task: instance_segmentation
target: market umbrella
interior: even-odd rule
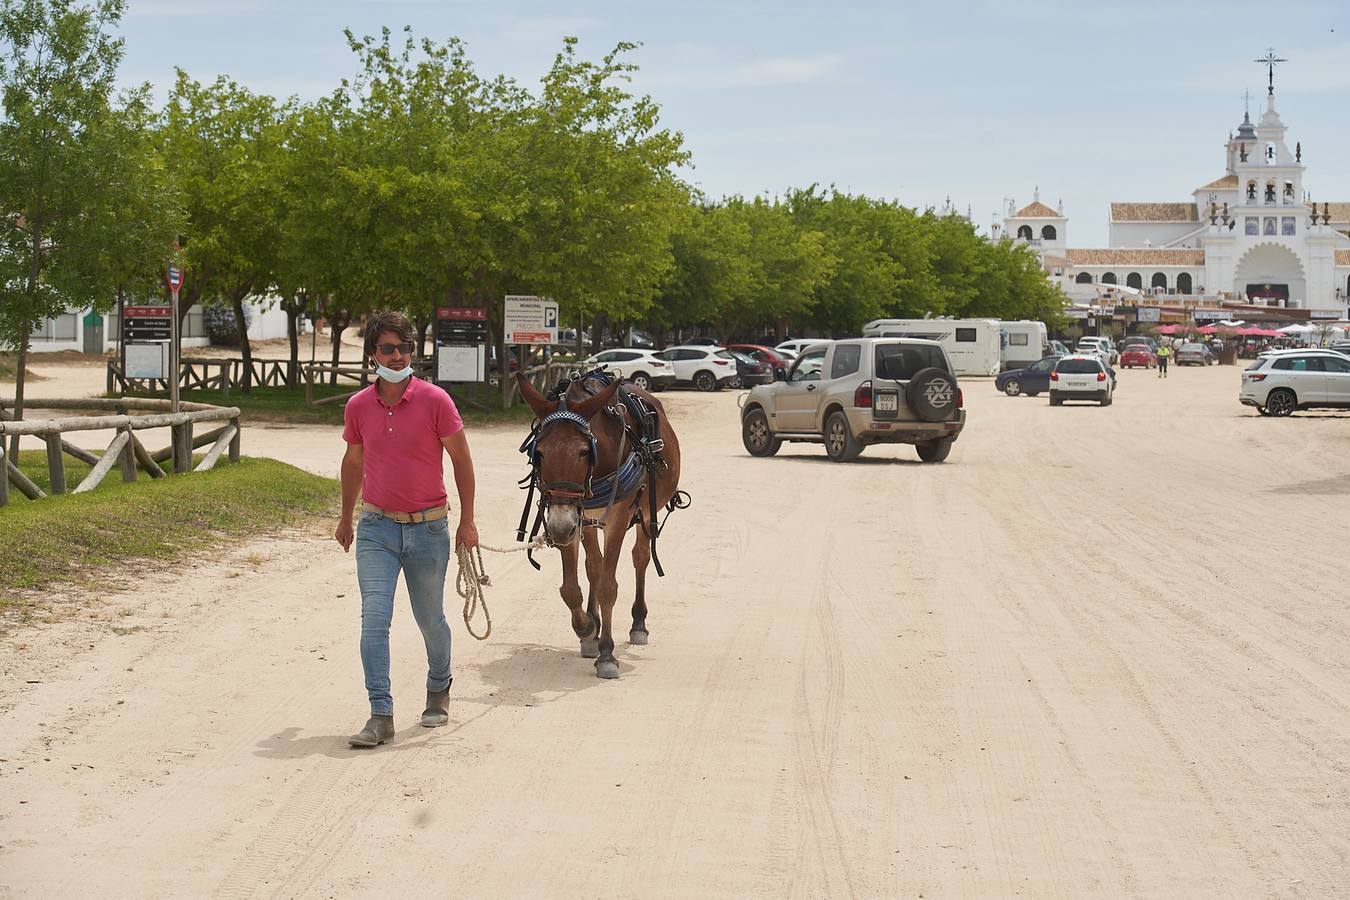
[[[1298,334],[1305,335],[1311,333],[1316,330],[1316,326],[1294,323],[1281,328],[1277,331],[1282,334]]]
[[[1218,332],[1218,327],[1213,325],[1208,325],[1197,329],[1197,334],[1208,335],[1212,335]]]

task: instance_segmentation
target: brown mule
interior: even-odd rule
[[[580,639],[582,656],[594,659],[598,677],[619,678],[612,634],[613,610],[618,596],[617,563],[630,527],[638,524],[638,536],[631,554],[636,576],[630,644],[647,644],[645,576],[653,551],[652,537],[657,533],[652,511],[667,508],[677,495],[680,472],[680,450],[677,437],[660,402],[647,392],[626,384],[623,389],[636,395],[657,411],[661,448],[656,454],[663,464],[645,474],[627,494],[620,485],[624,475],[634,473],[632,466],[621,472],[633,447],[621,424],[606,408],[616,408],[629,415],[622,403],[616,403],[617,380],[590,397],[577,379],[557,402],[547,399],[523,377],[517,376],[522,396],[543,425],[534,442],[535,475],[540,489],[543,527],[551,545],[559,549],[563,565],[562,599],[570,610],[572,628]],[[589,588],[587,606],[583,608],[578,572],[578,543],[585,547],[585,565]],[[612,505],[604,486],[614,484]],[[597,489],[605,498],[605,504],[596,506]],[[588,511],[599,519],[587,519]]]

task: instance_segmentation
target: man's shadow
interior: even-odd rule
[[[499,706],[531,707],[553,702],[579,691],[602,686],[607,682],[595,675],[593,660],[582,658],[577,647],[562,648],[533,644],[504,645],[508,653],[480,665],[463,667],[463,672],[477,672],[483,686],[477,693],[451,691],[451,723],[435,728],[424,728],[416,721],[398,730],[392,739],[376,748],[353,748],[348,745],[347,734],[300,735],[304,729],[297,726],[287,727],[257,742],[254,755],[273,759],[296,759],[316,755],[345,759],[376,753],[400,752],[419,748],[431,742],[441,742]],[[628,650],[627,641],[616,641],[615,654],[622,675],[632,674],[636,667],[624,659]],[[455,709],[458,703],[461,714],[457,716]]]

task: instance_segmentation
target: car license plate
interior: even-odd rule
[[[878,393],[875,398],[874,409],[878,411],[887,412],[894,412],[898,411],[898,396],[892,393]]]

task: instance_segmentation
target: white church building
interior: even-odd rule
[[[1067,245],[1068,219],[1062,211],[1036,200],[1017,210],[1011,203],[995,233],[1029,245],[1037,252],[1048,275],[1060,282],[1071,299],[1088,299],[1109,293],[1129,296],[1139,291],[1142,303],[1191,307],[1233,305],[1281,308],[1298,318],[1345,319],[1350,298],[1350,202],[1319,201],[1307,192],[1301,144],[1288,145],[1285,126],[1275,108],[1272,55],[1266,60],[1272,72],[1264,112],[1254,125],[1248,115],[1226,142],[1224,174],[1193,189],[1190,199],[1179,202],[1120,202],[1110,204],[1109,248],[1074,248]],[[1110,286],[1123,286],[1128,290],[1108,291]]]

